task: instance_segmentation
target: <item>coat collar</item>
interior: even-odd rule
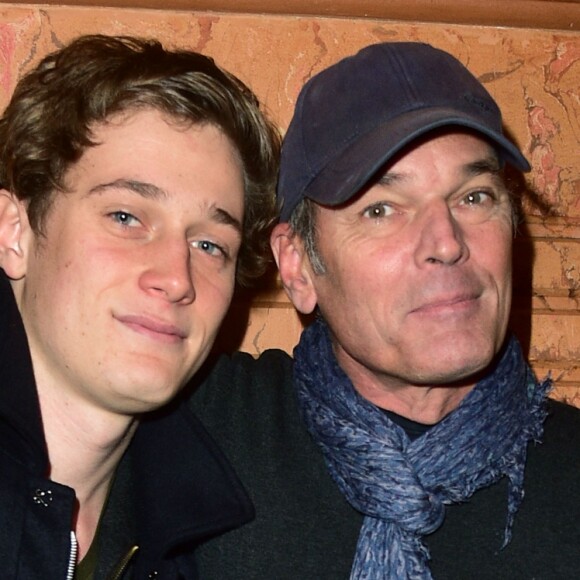
[[[131,487],[134,493],[133,503],[139,542],[163,553],[185,542],[196,541],[239,526],[254,518],[253,506],[237,477],[221,452],[201,424],[184,404],[175,403],[143,419],[129,448],[131,471]],[[0,269],[0,438],[2,449],[19,462],[26,464],[31,473],[42,474],[47,472],[48,460],[39,404],[26,335],[9,281]]]
[[[0,428],[2,448],[20,463],[24,463],[30,471],[40,476],[48,470],[48,459],[41,418],[40,406],[36,390],[28,343],[20,315],[10,283],[4,273],[0,268]]]
[[[254,518],[254,508],[237,476],[211,437],[185,404],[171,408],[165,408],[162,412],[143,421],[135,436],[130,449],[134,477],[135,505],[140,539],[143,544],[156,545],[163,555],[177,546],[194,541],[198,542],[237,527]],[[139,485],[145,480],[148,485]]]

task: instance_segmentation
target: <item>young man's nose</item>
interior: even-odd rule
[[[141,286],[146,292],[160,295],[170,302],[177,303],[192,303],[195,299],[195,292],[189,244],[185,240],[173,239],[153,244],[148,248],[147,257],[148,263],[141,276]]]

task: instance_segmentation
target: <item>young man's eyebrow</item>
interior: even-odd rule
[[[99,193],[109,189],[126,189],[138,194],[146,198],[157,199],[167,197],[167,192],[163,189],[150,183],[134,180],[121,178],[108,183],[100,184],[89,191],[89,195],[95,193]],[[213,206],[211,209],[211,219],[217,223],[232,226],[241,236],[243,229],[242,222],[222,208]]]
[[[212,207],[212,219],[218,223],[230,226],[232,226],[241,236],[243,232],[243,227],[241,221],[234,217],[227,211],[222,208],[216,207]]]
[[[157,199],[160,198],[167,197],[167,192],[161,188],[147,182],[143,182],[135,180],[121,178],[111,182],[100,184],[92,188],[88,194],[99,193],[109,189],[126,189],[147,198]]]

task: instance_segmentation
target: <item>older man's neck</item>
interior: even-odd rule
[[[474,386],[442,387],[410,386],[390,391],[359,389],[355,386],[361,395],[372,403],[380,408],[391,411],[401,416],[421,424],[433,425],[439,422],[455,409]]]
[[[415,422],[427,425],[435,425],[456,408],[476,384],[472,381],[450,385],[414,385],[390,376],[383,376],[361,365],[349,358],[342,357],[340,361],[341,366],[350,379],[360,395],[378,407],[390,411]]]

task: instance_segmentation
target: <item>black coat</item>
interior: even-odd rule
[[[135,543],[139,548],[122,578],[197,579],[194,549],[200,541],[243,524],[253,518],[253,507],[240,483],[224,457],[190,410],[181,405],[175,405],[143,420],[119,467],[101,525],[97,578],[105,578]],[[48,461],[39,405],[25,332],[8,280],[0,274],[0,576],[12,580],[65,580],[71,547],[70,537],[75,499],[74,490],[53,482],[46,477]]]
[[[348,580],[363,519],[362,515],[349,505],[328,472],[320,449],[313,441],[301,420],[293,386],[293,362],[284,352],[270,350],[256,359],[242,353],[222,358],[191,401],[196,413],[227,455],[248,490],[256,509],[256,519],[249,524],[212,540],[198,550],[199,569],[204,580]],[[567,580],[579,577],[580,555],[580,410],[551,400],[542,445],[530,444],[525,477],[525,498],[515,517],[512,541],[501,551],[506,520],[508,486],[505,478],[487,488],[479,490],[468,502],[447,507],[444,524],[424,540],[432,556],[431,568],[435,580]]]

